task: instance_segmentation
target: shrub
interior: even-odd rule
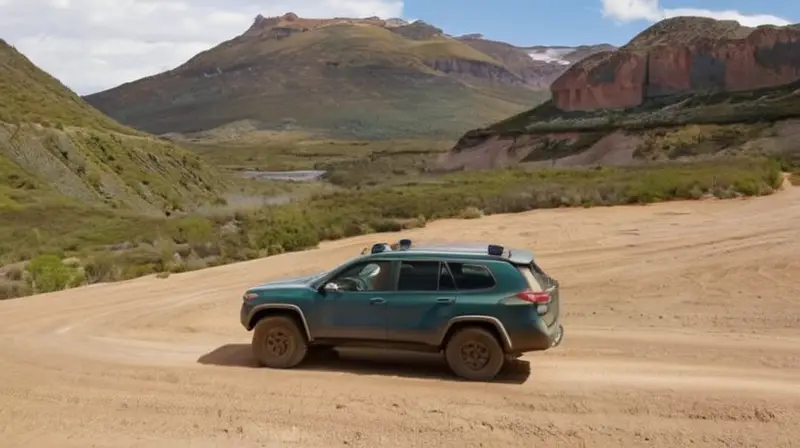
[[[32,288],[35,293],[41,293],[52,292],[62,290],[70,286],[77,286],[80,282],[82,274],[78,269],[65,265],[58,256],[51,254],[45,254],[37,257],[27,264],[26,269],[30,274],[29,281]]]
[[[470,206],[462,210],[457,216],[457,218],[464,219],[475,219],[483,217],[484,215],[482,211],[476,207]]]
[[[168,228],[173,239],[176,243],[200,244],[208,240],[214,233],[214,229],[212,223],[207,219],[200,217],[188,217],[174,220],[169,222]]]

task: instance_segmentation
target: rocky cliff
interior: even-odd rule
[[[746,28],[735,22],[698,18],[680,17],[659,22],[638,35],[627,45],[616,51],[608,51],[595,54],[572,66],[552,84],[550,89],[555,106],[564,111],[627,108],[638,106],[649,100],[671,95],[696,92],[743,91],[783,85],[800,79],[800,30],[797,26]]]
[[[434,59],[425,62],[428,66],[439,72],[460,77],[471,78],[475,78],[501,84],[513,86],[526,86],[526,81],[501,65],[483,61],[456,59]]]
[[[443,170],[472,169],[534,163],[556,165],[618,165],[660,160],[752,154],[796,152],[800,125],[800,26],[745,28],[735,22],[693,18],[677,18],[663,21],[643,31],[618,51],[605,51],[591,55],[569,69],[552,85],[552,99],[534,108],[486,127],[467,132],[450,151],[437,161],[436,167]]]

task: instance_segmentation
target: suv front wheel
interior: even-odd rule
[[[459,330],[448,340],[444,350],[446,360],[451,370],[457,375],[465,379],[475,381],[489,381],[495,378],[502,368],[505,360],[505,354],[500,343],[492,333],[480,327],[468,327]]]
[[[281,316],[269,316],[259,320],[255,327],[252,342],[253,354],[260,364],[267,367],[284,369],[294,367],[304,360],[308,349],[307,341],[292,318]]]

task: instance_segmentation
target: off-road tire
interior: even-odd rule
[[[269,316],[259,320],[254,329],[252,344],[253,355],[261,365],[269,368],[286,369],[294,367],[299,364],[305,359],[308,349],[307,339],[293,319],[283,316]]]
[[[448,339],[445,348],[445,358],[450,369],[459,377],[472,381],[490,381],[495,378],[503,367],[506,357],[502,345],[492,333],[482,328],[476,327],[468,327],[459,330]]]

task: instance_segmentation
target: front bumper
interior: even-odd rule
[[[240,321],[242,325],[245,329],[249,331],[252,329],[250,325],[250,320],[254,306],[254,305],[244,302],[241,307],[240,314]]]

